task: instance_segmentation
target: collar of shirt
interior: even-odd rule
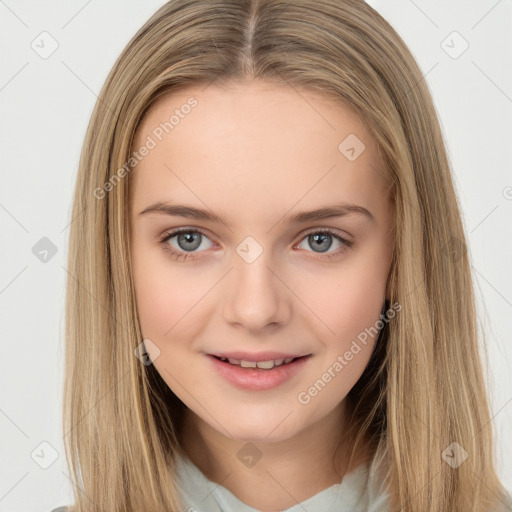
[[[385,494],[379,493],[369,485],[369,469],[368,464],[364,463],[345,475],[340,483],[332,485],[309,498],[287,509],[282,512],[325,512],[331,510],[338,512],[378,512],[386,510],[387,498]],[[178,457],[178,476],[183,502],[189,512],[259,512],[258,510],[244,503],[225,487],[208,479],[187,456]]]

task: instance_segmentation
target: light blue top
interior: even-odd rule
[[[349,473],[345,474],[340,483],[335,484],[282,512],[388,512],[388,497],[385,491],[377,491],[377,478],[366,462],[357,467]],[[185,508],[184,512],[260,512],[259,510],[244,503],[226,488],[221,485],[211,481],[186,457],[178,457],[178,475],[179,483]],[[499,506],[495,512],[507,512],[512,510],[512,497],[507,495],[507,505]],[[51,512],[68,512],[67,507],[59,507]]]
[[[309,498],[282,512],[327,512],[331,511],[342,512],[385,512],[387,508],[387,497],[385,493],[377,493],[371,484],[369,486],[369,466],[365,462],[343,477],[340,483],[332,485]],[[227,489],[221,485],[211,481],[195,466],[189,458],[178,458],[178,477],[180,481],[180,487],[186,509],[196,512],[260,512],[256,509],[243,502]]]

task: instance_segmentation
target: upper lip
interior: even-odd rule
[[[296,358],[311,354],[294,354],[270,351],[263,352],[254,353],[242,352],[219,352],[207,354],[210,355],[230,359],[244,360],[246,361],[257,362],[275,360],[281,359]]]

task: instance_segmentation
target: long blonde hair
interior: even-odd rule
[[[180,454],[179,429],[184,406],[162,380],[152,365],[143,365],[134,354],[142,339],[136,309],[130,257],[129,170],[119,173],[130,157],[136,127],[158,96],[194,84],[227,84],[250,79],[263,79],[322,92],[354,107],[376,140],[391,184],[390,190],[395,206],[395,249],[388,282],[391,303],[399,303],[403,310],[386,326],[364,374],[349,394],[355,405],[351,427],[358,437],[353,453],[362,448],[363,439],[369,435],[374,459],[384,468],[391,509],[414,512],[462,512],[492,510],[506,494],[496,474],[492,427],[480,356],[474,297],[465,236],[438,118],[420,68],[395,30],[363,0],[172,0],[159,9],[132,38],[113,67],[100,94],[87,130],[79,165],[70,230],[66,314],[66,349],[63,426],[66,455],[74,484],[77,512],[108,510],[167,512],[182,510],[176,478],[176,458]],[[455,441],[469,454],[466,460],[456,468],[445,462],[446,449]]]

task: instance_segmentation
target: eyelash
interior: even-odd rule
[[[197,229],[182,228],[165,233],[160,239],[158,243],[162,246],[163,250],[171,254],[172,257],[177,260],[194,260],[198,257],[196,253],[192,253],[180,252],[170,247],[168,240],[181,233],[196,233],[209,238],[205,233]],[[341,236],[336,232],[330,228],[326,228],[321,230],[312,230],[304,235],[300,242],[310,235],[317,234],[329,234],[345,245],[345,247],[339,250],[324,256],[316,257],[313,259],[324,260],[338,256],[353,246],[355,243]]]

